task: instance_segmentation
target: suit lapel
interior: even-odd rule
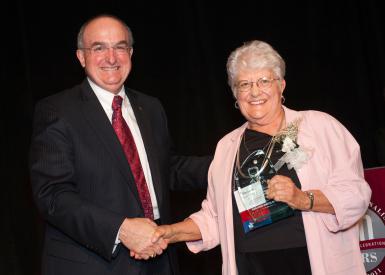
[[[104,145],[111,155],[123,177],[128,183],[129,187],[137,201],[138,204],[141,205],[138,193],[131,170],[120,143],[103,108],[89,85],[88,81],[86,79],[81,86],[83,98],[82,110],[84,116],[94,130],[96,135]]]
[[[144,145],[146,153],[150,168],[155,194],[157,199],[158,207],[160,208],[162,201],[162,191],[161,176],[157,159],[156,152],[156,148],[154,147],[153,138],[152,138],[154,134],[147,114],[151,112],[151,110],[146,110],[144,105],[141,101],[138,95],[126,88],[126,93],[129,99],[135,115],[140,131]]]

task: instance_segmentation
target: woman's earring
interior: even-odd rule
[[[237,101],[235,101],[234,105],[236,109],[239,109],[239,105]]]
[[[285,100],[285,98],[282,94],[281,96],[281,103],[284,104]]]

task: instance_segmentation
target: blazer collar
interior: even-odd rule
[[[82,111],[85,118],[89,123],[90,127],[94,130],[96,136],[110,153],[112,159],[115,163],[123,177],[127,182],[139,205],[141,205],[136,185],[127,160],[121,145],[103,108],[89,84],[87,80],[84,80],[80,85],[82,93],[81,93],[83,101],[82,107]]]

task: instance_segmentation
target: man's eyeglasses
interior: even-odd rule
[[[246,92],[250,91],[253,85],[254,82],[259,89],[267,89],[271,87],[272,86],[272,82],[276,80],[278,80],[281,78],[271,78],[263,77],[261,78],[260,78],[256,81],[255,82],[251,81],[243,80],[235,84],[236,89],[241,92]]]
[[[91,47],[87,48],[80,48],[83,50],[88,50],[93,54],[97,55],[101,55],[106,54],[109,50],[111,47],[115,53],[121,55],[127,54],[131,48],[131,47],[128,46],[124,44],[120,44],[112,46],[102,45],[104,44],[98,44],[100,45],[95,45]]]

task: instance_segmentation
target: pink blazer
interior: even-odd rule
[[[316,111],[305,111],[297,112],[284,107],[287,123],[299,117],[303,118],[300,124],[298,139],[298,144],[313,151],[311,158],[297,173],[303,190],[318,189],[322,191],[333,206],[336,214],[332,214],[312,212],[302,212],[310,261],[313,275],[337,274],[344,275],[366,274],[362,260],[359,245],[358,221],[364,214],[367,209],[371,195],[371,190],[364,178],[359,146],[355,140],[342,124],[328,114]],[[202,209],[190,216],[200,229],[203,240],[187,243],[188,248],[195,253],[204,250],[208,250],[220,244],[223,262],[222,267],[222,274],[237,274],[237,270],[235,258],[231,185],[232,173],[236,152],[239,145],[241,135],[247,126],[247,123],[231,132],[221,139],[217,145],[214,159],[210,167],[208,177],[209,184],[206,198],[202,203]]]

